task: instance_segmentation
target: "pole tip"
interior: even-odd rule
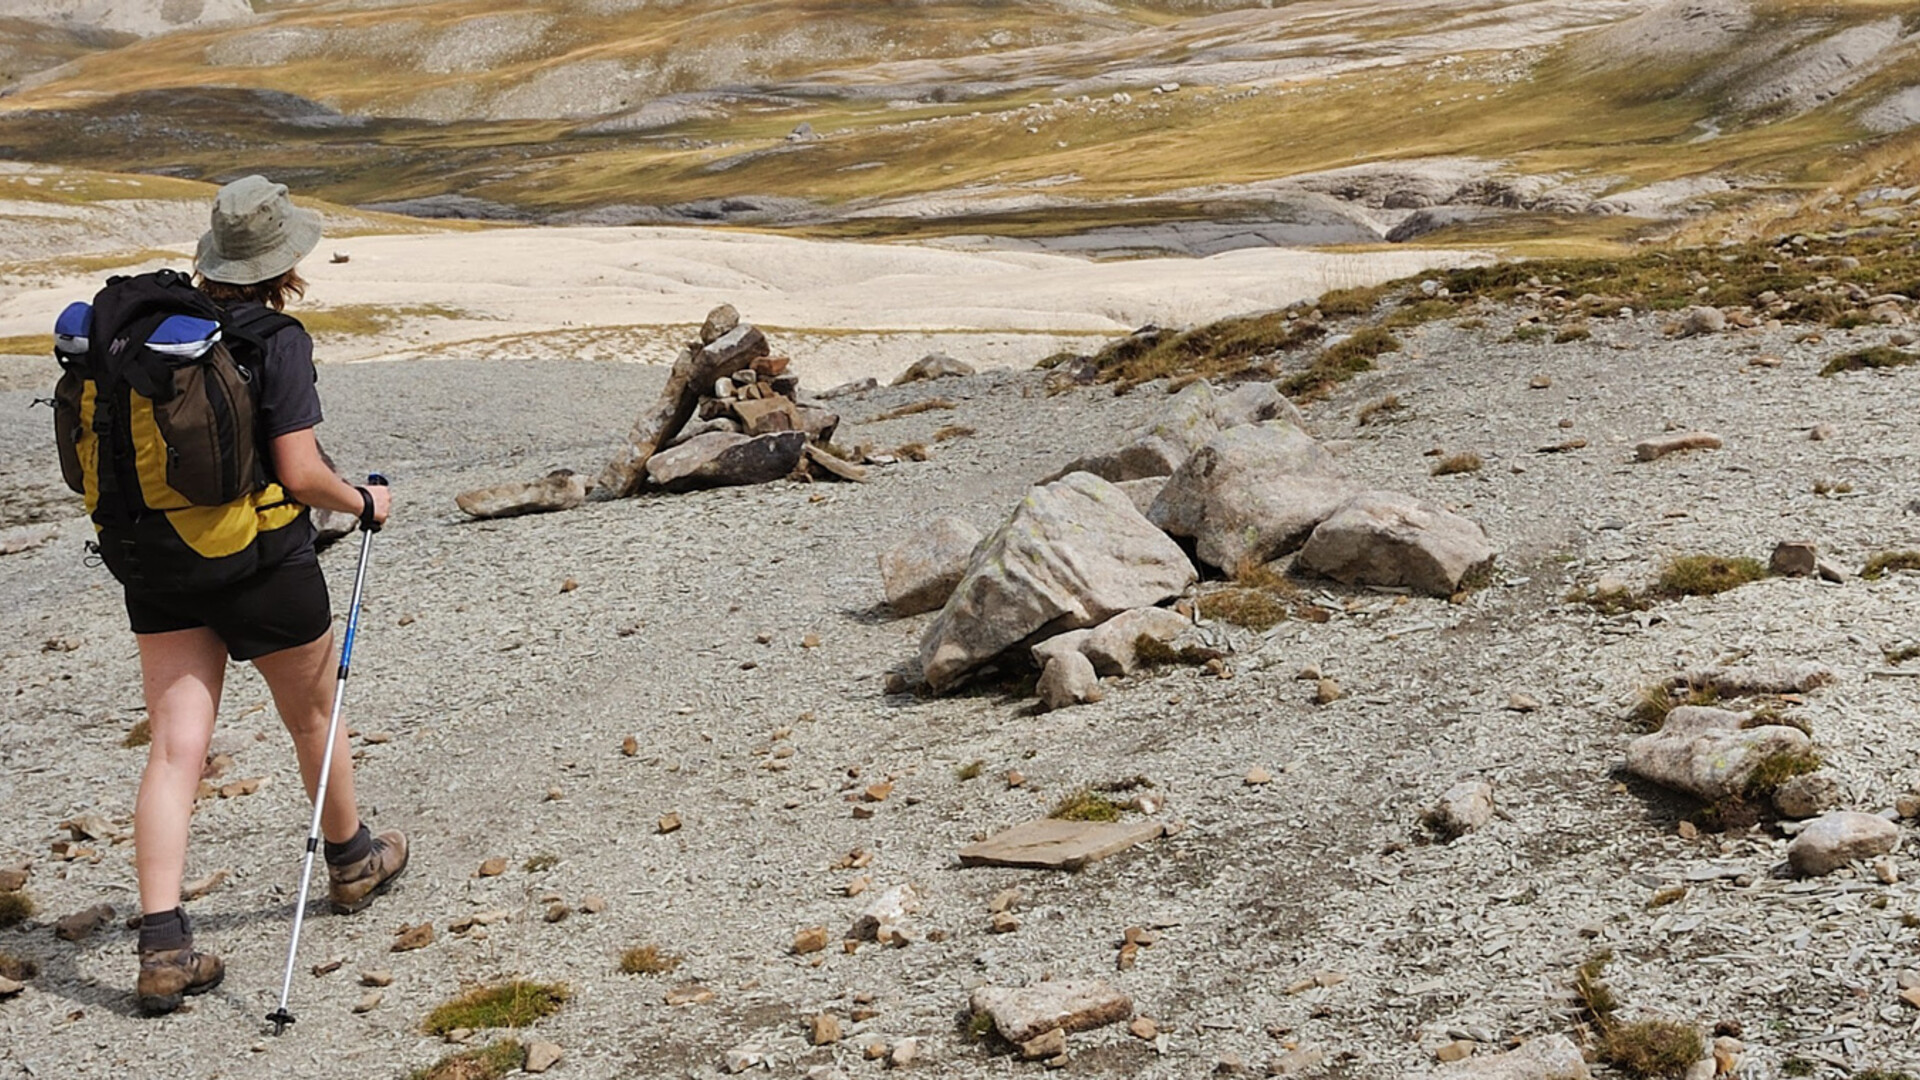
[[[283,1034],[287,1026],[295,1023],[295,1017],[286,1008],[282,1007],[267,1015],[266,1020],[274,1026],[273,1034],[277,1037]]]

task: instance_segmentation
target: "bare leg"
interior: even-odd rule
[[[202,627],[164,633],[137,635],[151,741],[135,807],[135,864],[143,913],[167,912],[179,906],[189,825],[221,696],[227,656],[224,644],[212,630]]]
[[[258,657],[253,662],[267,683],[283,722],[293,739],[303,779],[310,800],[314,797],[326,748],[326,738],[336,685],[337,667],[331,631],[314,642]],[[360,829],[352,759],[343,722],[333,742],[331,767],[321,819],[322,831],[327,840],[340,844],[352,839]]]

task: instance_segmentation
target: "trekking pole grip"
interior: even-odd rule
[[[368,533],[380,531],[382,525],[372,520],[372,500],[370,494],[364,494],[367,501],[367,511],[362,520],[362,527]],[[390,487],[389,480],[381,473],[369,473],[367,480],[367,486]]]

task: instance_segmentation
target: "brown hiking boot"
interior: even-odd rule
[[[181,1006],[185,995],[204,993],[219,985],[224,975],[224,963],[216,957],[187,947],[167,950],[142,950],[136,988],[137,1003],[142,1012],[151,1015],[170,1013]]]
[[[335,914],[353,914],[365,909],[375,897],[386,890],[405,868],[409,859],[408,842],[404,834],[397,830],[389,830],[372,837],[372,850],[363,858],[345,865],[329,864],[331,908]]]

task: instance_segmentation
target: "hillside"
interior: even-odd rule
[[[0,149],[17,159],[211,179],[263,168],[331,201],[421,213],[602,224],[695,221],[774,225],[836,236],[971,235],[1109,253],[1156,249],[1200,253],[1253,244],[1368,244],[1440,233],[1441,240],[1599,249],[1681,220],[1790,214],[1836,185],[1850,195],[1876,170],[1910,165],[1920,107],[1920,17],[1886,0],[1548,0],[1523,6],[1448,0],[1250,4],[912,4],[849,2],[642,5],[611,2],[445,0],[407,5],[331,0],[261,5],[260,13],[96,49],[17,84],[0,113]]]

